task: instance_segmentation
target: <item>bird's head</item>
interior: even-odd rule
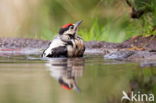
[[[59,35],[70,38],[70,39],[75,38],[75,33],[76,35],[79,25],[83,22],[81,21],[83,20],[79,21],[74,24],[66,24],[60,28],[59,33]]]

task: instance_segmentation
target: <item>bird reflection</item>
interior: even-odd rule
[[[63,87],[64,89],[71,90],[77,90],[75,91],[80,92],[80,90],[77,84],[77,78],[82,76],[83,75],[84,65],[84,59],[82,58],[57,58],[53,59],[48,60],[47,64],[46,62],[46,67],[47,65],[49,72],[50,70],[50,75],[58,81],[62,88]]]

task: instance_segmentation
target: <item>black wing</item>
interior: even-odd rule
[[[49,57],[67,57],[68,55],[67,54],[67,50],[66,46],[60,46],[52,49],[52,53],[46,56]]]

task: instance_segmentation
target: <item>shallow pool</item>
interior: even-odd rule
[[[94,56],[87,55],[83,58],[69,58],[71,59],[64,58],[44,59],[37,55],[4,55],[0,57],[0,103],[120,103],[123,96],[123,92],[130,94],[133,92],[137,93],[138,95],[151,93],[155,95],[156,93],[156,67],[141,68],[139,63],[121,61],[113,60],[105,60],[102,55]]]

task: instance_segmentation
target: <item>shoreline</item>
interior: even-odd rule
[[[133,61],[149,60],[151,61],[156,60],[156,36],[152,35],[148,36],[139,36],[133,37],[121,43],[112,43],[101,41],[93,41],[85,42],[86,48],[85,54],[96,55],[101,54],[102,56],[103,54],[105,58],[110,59],[130,60]],[[21,49],[26,49],[26,48],[30,50],[32,49],[41,50],[40,52],[47,47],[50,41],[48,40],[31,39],[23,38],[0,38],[0,51],[1,51],[4,49],[13,49],[13,51],[20,48]],[[35,53],[34,51],[33,53]],[[0,53],[1,55],[1,52]]]

